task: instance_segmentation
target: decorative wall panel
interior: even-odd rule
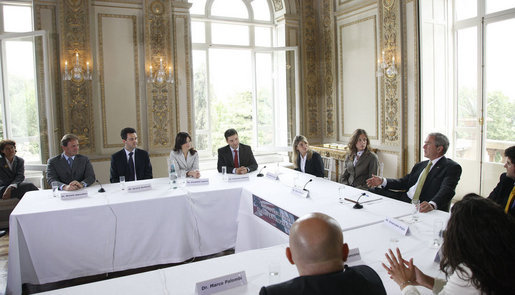
[[[321,47],[323,71],[323,80],[322,82],[324,102],[324,108],[323,112],[324,116],[324,138],[335,140],[336,138],[336,94],[335,63],[334,37],[333,14],[333,0],[323,0],[320,7],[321,15],[321,34],[322,42],[320,42]]]
[[[62,96],[64,119],[64,128],[63,133],[74,133],[79,137],[81,152],[88,153],[95,151],[94,136],[94,126],[91,91],[91,81],[79,80],[81,81],[64,81],[62,84],[63,91]],[[59,21],[61,56],[61,72],[64,68],[65,59],[70,63],[78,51],[81,63],[85,64],[85,61],[91,61],[90,33],[89,16],[89,1],[85,0],[64,0],[59,2],[60,22]]]

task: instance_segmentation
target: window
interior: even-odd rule
[[[17,5],[0,3],[0,20],[3,30],[0,35],[0,61],[1,69],[0,74],[1,78],[0,83],[0,103],[1,107],[0,118],[0,139],[11,139],[17,142],[17,154],[28,163],[41,163],[40,135],[38,111],[35,63],[35,37],[33,33],[32,14],[32,6],[21,3]]]
[[[209,155],[215,154],[217,149],[225,145],[224,131],[229,128],[235,128],[238,132],[241,142],[252,145],[255,150],[286,150],[289,144],[291,135],[288,129],[287,112],[287,90],[286,83],[288,74],[295,75],[296,67],[286,63],[296,58],[296,48],[273,48],[275,29],[272,16],[271,3],[267,0],[217,0],[211,1],[195,0],[191,9],[192,19],[193,68],[195,120],[195,145],[198,150]]]

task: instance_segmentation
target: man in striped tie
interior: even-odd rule
[[[449,210],[451,200],[455,194],[455,190],[461,175],[462,169],[460,165],[454,161],[444,156],[449,146],[449,141],[447,137],[440,133],[432,133],[427,136],[423,146],[424,156],[430,160],[420,162],[415,165],[409,174],[400,179],[382,178],[374,175],[366,181],[369,187],[376,187],[381,186],[381,188],[377,188],[371,191],[385,196],[410,203],[414,200],[420,200],[420,212],[428,212],[436,209],[445,211]]]
[[[506,169],[506,173],[501,174],[499,183],[490,194],[488,198],[496,202],[503,208],[505,212],[511,214],[509,215],[515,216],[515,152],[515,146],[511,146],[504,151],[506,162],[504,166]]]

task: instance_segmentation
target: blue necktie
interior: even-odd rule
[[[71,157],[68,158],[68,163],[71,170],[73,163],[73,158]]]

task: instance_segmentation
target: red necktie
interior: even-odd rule
[[[234,166],[235,168],[239,168],[238,152],[237,150],[234,150]]]

